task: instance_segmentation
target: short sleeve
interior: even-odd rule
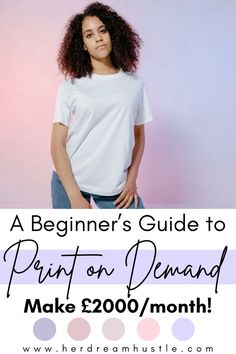
[[[54,113],[53,122],[54,123],[58,122],[62,123],[68,127],[70,126],[72,111],[71,113],[71,108],[68,101],[68,93],[66,89],[65,82],[65,81],[60,84],[57,95]]]
[[[139,100],[138,107],[138,111],[137,116],[135,120],[135,125],[141,125],[149,122],[153,120],[153,118],[150,107],[147,95],[145,84],[143,84],[142,87]]]

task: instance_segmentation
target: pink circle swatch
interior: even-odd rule
[[[137,330],[139,337],[145,340],[154,340],[159,335],[160,329],[158,322],[156,320],[149,318],[147,318],[142,320],[138,323]]]
[[[104,337],[105,337],[109,340],[118,340],[124,335],[125,329],[124,323],[120,320],[116,318],[111,318],[107,320],[106,320],[103,325],[102,330]]]
[[[89,322],[82,318],[75,318],[69,323],[68,328],[68,333],[71,338],[75,340],[83,340],[87,338],[89,336],[90,332],[90,327]]]

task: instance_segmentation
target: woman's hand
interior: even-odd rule
[[[81,197],[72,197],[74,198],[70,198],[71,208],[74,209],[92,209],[92,206],[91,205],[85,198]]]
[[[131,180],[127,179],[127,181],[123,190],[119,197],[115,200],[114,205],[115,203],[116,208],[122,208],[126,209],[129,208],[134,199],[134,207],[137,208],[138,208],[138,197],[136,184],[136,180]]]

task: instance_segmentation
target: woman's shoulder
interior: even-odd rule
[[[59,85],[59,90],[63,91],[66,94],[70,94],[72,92],[77,89],[81,79],[69,78],[65,78],[63,79],[62,79]]]
[[[126,75],[127,80],[129,80],[133,82],[135,82],[133,83],[139,86],[143,86],[144,85],[144,81],[142,77],[138,74],[136,72],[134,73],[127,72],[123,73]]]
[[[75,89],[73,88],[78,88],[79,85],[85,83],[83,82],[87,82],[89,78],[88,76],[82,76],[84,77],[76,78],[70,78],[72,77],[65,78],[62,80],[60,85],[64,88],[64,89],[69,91]]]
[[[137,82],[138,83],[143,84],[144,82],[143,78],[141,77],[143,76],[141,76],[135,72],[134,73],[126,72],[124,73],[129,80],[132,80]]]
[[[64,78],[60,83],[60,87],[64,88],[62,89],[67,89],[71,88],[71,87],[74,83],[73,81],[75,80],[72,78]]]

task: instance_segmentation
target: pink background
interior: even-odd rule
[[[129,0],[107,0],[103,2],[111,5],[131,23],[143,38],[144,44],[141,57],[139,73],[145,80],[155,121],[146,126],[146,148],[139,176],[139,191],[147,207],[236,207],[236,165],[235,161],[236,143],[235,133],[236,127],[236,107],[235,102],[236,82],[235,73],[236,51],[235,47],[236,33],[235,16],[236,4],[234,0],[147,0],[143,1]],[[1,69],[1,96],[0,164],[1,168],[0,201],[0,208],[50,208],[50,178],[52,165],[49,151],[51,124],[58,85],[62,78],[57,68],[56,61],[57,51],[64,32],[64,27],[70,16],[82,10],[90,1],[62,0],[39,1],[25,0],[1,0],[0,7]]]

